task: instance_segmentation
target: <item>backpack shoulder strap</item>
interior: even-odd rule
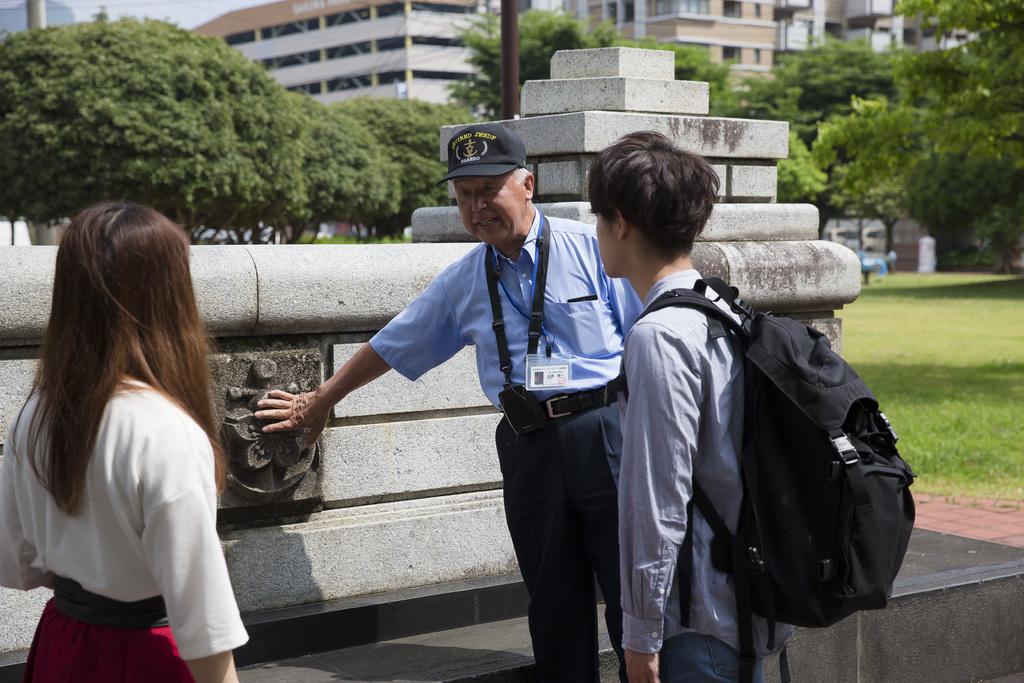
[[[745,343],[747,339],[747,333],[743,326],[706,296],[692,289],[674,289],[666,292],[660,296],[645,309],[638,318],[638,321],[653,312],[670,307],[681,307],[695,309],[705,314],[709,320],[709,325],[735,334]]]

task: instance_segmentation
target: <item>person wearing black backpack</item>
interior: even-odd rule
[[[636,323],[625,340],[624,367],[629,389],[619,402],[624,438],[619,491],[622,607],[627,670],[631,683],[738,680],[740,665],[736,600],[731,577],[712,566],[712,530],[699,511],[694,512],[694,478],[698,479],[710,502],[734,530],[737,524],[743,491],[739,463],[743,432],[743,362],[727,334],[699,310],[670,307],[648,314]],[[598,219],[597,233],[602,260],[609,275],[627,278],[647,307],[670,289],[692,289],[700,277],[688,255],[711,213],[720,181],[702,157],[680,150],[658,133],[634,133],[621,139],[599,154],[589,173],[589,200]],[[773,639],[764,618],[753,618],[758,655],[780,649],[793,628],[777,623]],[[763,680],[761,657],[753,665],[753,680]],[[680,595],[680,575],[690,587],[689,595]]]

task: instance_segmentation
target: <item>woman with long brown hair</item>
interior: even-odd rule
[[[103,203],[84,210],[68,225],[57,254],[52,306],[33,391],[9,430],[0,480],[0,584],[21,590],[52,586],[54,595],[44,609],[26,664],[25,681],[93,683],[237,682],[231,650],[247,642],[216,530],[216,494],[224,479],[223,455],[216,439],[206,360],[208,341],[196,307],[189,269],[189,246],[183,231],[160,213],[132,203]]]

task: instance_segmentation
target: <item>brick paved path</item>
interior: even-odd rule
[[[943,496],[915,493],[916,513],[915,527],[1018,547],[1024,547],[1024,501],[1005,501]]]

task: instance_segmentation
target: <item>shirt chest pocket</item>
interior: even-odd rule
[[[621,343],[613,315],[608,302],[597,299],[562,303],[549,301],[545,303],[545,327],[554,338],[556,347],[577,356],[600,357],[617,354],[621,351]]]

